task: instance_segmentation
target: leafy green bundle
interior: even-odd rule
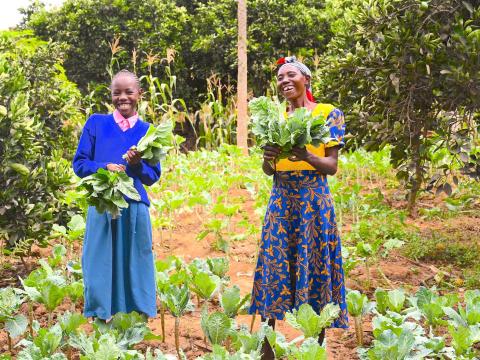
[[[128,204],[124,197],[124,195],[133,200],[140,201],[140,196],[135,188],[133,184],[133,179],[128,176],[125,172],[111,172],[101,168],[96,173],[81,179],[78,185],[87,191],[86,199],[88,204],[96,207],[97,211],[101,213],[109,211],[114,219],[118,217],[122,208],[127,208]]]
[[[312,112],[305,108],[298,108],[291,114],[286,117],[286,104],[278,102],[263,96],[250,100],[249,106],[252,122],[252,130],[260,145],[277,145],[283,150],[279,158],[285,158],[290,156],[293,147],[303,147],[308,144],[317,145],[328,142],[330,138],[329,128],[326,124],[326,117],[322,115],[318,116],[312,116]]]
[[[135,149],[141,153],[144,160],[151,165],[155,165],[166,156],[167,152],[172,148],[173,140],[173,126],[172,122],[168,121],[160,124],[156,127],[151,125],[144,136],[141,138],[136,146],[132,146],[131,149]],[[126,154],[124,154],[122,158],[126,159]]]

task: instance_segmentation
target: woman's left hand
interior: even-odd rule
[[[141,153],[136,150],[133,150],[131,149],[127,151],[125,159],[129,165],[136,165],[140,163],[141,159]]]
[[[289,157],[289,160],[292,161],[306,161],[308,157],[310,154],[306,149],[305,147],[299,148],[301,147],[294,147],[293,146],[292,151],[293,156]]]

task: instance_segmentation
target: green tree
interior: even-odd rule
[[[67,0],[60,7],[49,10],[40,2],[35,2],[29,7],[23,10],[25,18],[23,26],[32,29],[38,37],[68,44],[67,56],[64,63],[69,79],[77,83],[81,89],[86,90],[89,84],[109,84],[110,78],[108,71],[112,55],[111,45],[117,37],[121,46],[116,48],[114,72],[122,68],[137,69],[143,66],[147,67],[147,59],[149,55],[166,56],[166,50],[173,47],[180,54],[183,48],[181,39],[187,32],[187,23],[190,16],[184,7],[177,7],[174,0],[154,0],[150,1],[134,0],[119,0],[115,1],[103,0]],[[152,69],[164,66],[158,60]],[[181,68],[184,66],[179,58],[175,63]],[[131,53],[135,50],[136,54],[133,58]]]
[[[0,121],[0,239],[6,242],[8,249],[15,249],[24,254],[36,240],[40,245],[44,244],[53,224],[64,222],[67,211],[61,200],[66,186],[70,184],[71,172],[70,160],[75,146],[73,132],[83,120],[79,110],[80,94],[75,85],[67,80],[62,66],[63,48],[57,44],[40,41],[27,32],[0,32]]]
[[[452,186],[445,182],[449,169],[477,161],[471,147],[478,146],[478,115],[474,115],[480,104],[480,64],[478,55],[480,48],[480,8],[477,2],[454,0],[433,0],[429,1],[409,0],[328,0],[328,12],[341,17],[331,25],[334,36],[328,47],[329,51],[316,76],[321,93],[328,94],[349,112],[350,131],[354,134],[358,142],[373,150],[382,148],[388,144],[392,146],[392,163],[398,171],[396,175],[406,183],[409,190],[409,210],[413,214],[418,191],[429,181],[427,187],[435,187],[450,194]],[[448,161],[434,162],[434,154],[437,149],[447,149]],[[442,171],[430,179],[432,165]]]
[[[302,57],[313,57],[316,53],[323,53],[331,36],[328,19],[325,15],[323,1],[297,0],[280,0],[276,1],[248,0],[247,24],[249,85],[256,94],[263,94],[268,87],[271,79],[276,59],[289,53]],[[237,56],[237,2],[232,0],[200,2],[195,13],[194,32],[192,50],[198,53],[196,57],[196,66],[202,74],[218,73],[227,78],[236,78]]]
[[[110,78],[106,68],[110,66],[111,52],[109,45],[116,36],[120,38],[118,51],[115,55],[115,70],[126,67],[133,68],[131,51],[136,50],[135,68],[148,67],[148,54],[165,57],[167,48],[174,48],[177,53],[171,70],[177,77],[177,91],[188,103],[190,108],[196,107],[199,95],[206,92],[206,80],[213,73],[219,74],[224,84],[237,77],[237,2],[233,0],[208,1],[204,0],[148,0],[67,0],[59,9],[48,10],[38,2],[23,10],[25,18],[22,26],[33,30],[38,37],[68,44],[67,56],[64,64],[69,78],[77,83],[82,90],[86,91],[89,83],[93,85],[109,83]],[[276,1],[250,0],[248,4],[248,70],[251,75],[249,85],[257,93],[263,93],[270,83],[272,66],[276,58],[289,52],[304,56],[313,56],[316,51],[323,52],[330,37],[328,22],[323,15],[323,2],[307,0],[280,0]],[[158,61],[152,65],[152,75],[162,79],[164,62]]]

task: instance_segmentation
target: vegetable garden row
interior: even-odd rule
[[[319,332],[337,316],[338,308],[328,305],[319,316],[307,305],[287,316],[286,324],[300,332],[298,337],[285,336],[256,320],[253,327],[240,316],[248,305],[250,289],[241,288],[230,281],[229,266],[238,261],[246,261],[253,270],[255,258],[239,256],[234,250],[241,244],[258,242],[260,222],[269,193],[271,180],[260,172],[260,156],[256,152],[245,158],[237,147],[225,145],[217,152],[199,151],[185,155],[175,153],[164,163],[162,182],[150,188],[156,247],[169,254],[173,237],[187,214],[198,218],[197,242],[208,242],[212,256],[187,260],[182,256],[159,257],[156,263],[159,329],[153,332],[140,314],[117,314],[109,323],[91,322],[80,314],[83,294],[82,274],[79,262],[78,244],[83,235],[85,199],[74,187],[67,194],[67,201],[84,204],[79,214],[73,215],[67,227],[55,226],[52,235],[51,255],[39,260],[39,266],[16,286],[0,289],[0,318],[3,334],[7,334],[2,358],[33,359],[159,359],[180,357],[193,358],[192,351],[181,346],[180,335],[196,324],[189,317],[192,312],[198,315],[203,338],[196,347],[203,349],[203,359],[259,359],[264,337],[271,343],[278,358],[297,359],[326,359],[327,351],[316,342]],[[345,272],[354,285],[347,295],[351,327],[355,328],[358,357],[368,359],[473,359],[479,356],[477,345],[480,341],[480,290],[452,291],[447,278],[437,278],[424,286],[398,286],[381,271],[382,259],[411,246],[410,242],[418,241],[418,230],[407,224],[403,211],[390,206],[386,200],[397,185],[388,163],[388,152],[370,154],[358,152],[341,156],[340,175],[330,180],[343,232]],[[478,185],[471,183],[444,200],[451,208],[438,204],[447,218],[455,216],[454,203],[460,199],[470,199],[465,206],[475,206],[480,194]],[[165,334],[165,322],[173,321],[175,332]],[[47,314],[37,316],[35,310],[43,306]],[[361,268],[365,277],[359,278],[354,273]],[[175,345],[176,350],[164,345],[163,341]],[[327,348],[335,340],[327,336]],[[425,211],[426,219],[435,216]],[[385,290],[372,288],[380,284]],[[370,190],[379,187],[378,193]]]

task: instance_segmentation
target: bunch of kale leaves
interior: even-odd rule
[[[104,169],[99,169],[96,173],[86,177],[81,180],[78,185],[87,191],[86,198],[88,204],[96,207],[97,211],[101,213],[108,211],[114,219],[119,216],[122,208],[128,208],[128,203],[123,196],[125,196],[133,200],[140,201],[140,196],[134,186],[133,179],[124,172],[111,172]],[[135,149],[141,153],[143,159],[151,165],[155,165],[166,156],[167,152],[171,149],[173,141],[173,126],[172,122],[168,121],[156,126],[150,125],[145,135],[141,138],[136,146],[132,146],[131,149]]]
[[[315,146],[326,143],[330,140],[330,132],[326,122],[326,118],[322,113],[318,116],[313,116],[311,111],[306,108],[298,108],[292,113],[287,115],[286,110],[286,104],[276,101],[264,96],[252,99],[249,103],[249,107],[252,123],[252,132],[256,136],[257,142],[260,146],[269,145],[275,145],[281,148],[282,152],[279,158],[286,158],[290,156],[293,147],[303,147],[308,144]]]
[[[133,178],[129,177],[124,171],[113,172],[100,168],[97,172],[80,180],[78,186],[87,191],[86,197],[88,205],[95,206],[99,213],[103,213],[107,211],[111,214],[113,219],[118,217],[122,208],[127,208],[128,204],[124,197],[124,195],[133,200],[140,201],[140,196],[133,184]]]
[[[167,121],[155,126],[151,125],[144,136],[141,138],[136,146],[132,146],[131,149],[135,149],[141,153],[144,160],[151,165],[155,165],[166,156],[167,152],[172,148],[173,140],[173,125],[171,121]],[[123,156],[125,159],[126,155]]]

